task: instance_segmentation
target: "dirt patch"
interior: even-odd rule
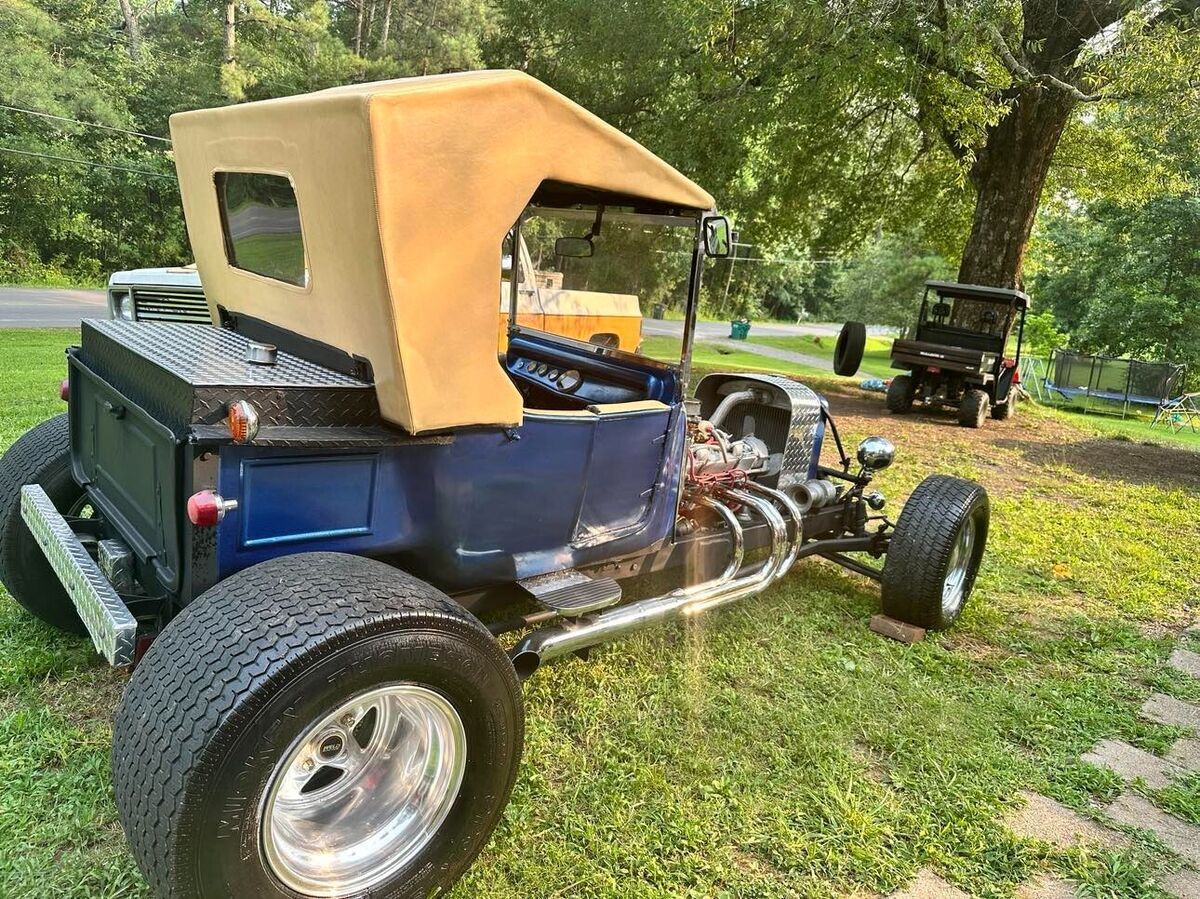
[[[941,445],[949,453],[962,454],[981,469],[980,481],[1000,495],[1023,492],[1046,480],[1042,470],[1064,466],[1098,480],[1179,488],[1200,494],[1200,454],[1185,449],[1106,438],[1093,438],[1071,423],[1047,416],[1018,416],[1007,421],[988,420],[981,429],[959,428],[954,410],[919,408],[906,415],[891,415],[884,406],[882,394],[835,388],[825,392],[842,435],[881,432],[903,449],[904,445]]]
[[[1088,476],[1103,480],[1117,480],[1137,485],[1153,485],[1178,488],[1200,493],[1200,454],[1183,449],[1104,438],[1085,439],[1066,443],[1050,443],[1043,440],[1014,439],[1007,436],[996,441],[996,446],[1018,450],[1027,461],[1044,467],[1066,466]]]

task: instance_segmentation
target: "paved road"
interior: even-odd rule
[[[0,328],[32,327],[77,327],[82,318],[103,318],[108,317],[104,291],[28,287],[0,287]]]
[[[830,323],[802,323],[794,324],[753,322],[751,328],[751,336],[837,335],[842,325]],[[643,333],[647,335],[672,336],[680,337],[682,333],[683,322],[679,320],[657,320],[646,318],[643,322]],[[730,326],[728,322],[713,322],[699,321],[696,328],[697,338],[704,340],[728,338],[730,333]]]
[[[831,361],[828,359],[762,344],[720,339],[703,338],[707,342],[714,343],[721,347],[734,351],[747,352],[765,357],[793,363],[832,371]]]

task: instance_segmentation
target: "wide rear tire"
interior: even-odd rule
[[[834,349],[833,368],[836,374],[844,376],[852,376],[858,371],[865,351],[866,335],[866,327],[864,323],[851,321],[844,324],[840,332]]]
[[[41,486],[57,510],[64,515],[72,511],[84,498],[86,492],[74,482],[71,471],[68,416],[64,413],[34,427],[15,442],[0,460],[0,579],[14,599],[26,610],[47,624],[69,633],[84,634],[86,630],[71,600],[21,516],[20,493],[22,485],[33,484]]]
[[[114,724],[113,771],[117,808],[136,861],[157,895],[179,899],[237,896],[425,897],[453,886],[479,853],[508,802],[521,755],[524,722],[520,689],[511,663],[485,627],[434,587],[377,561],[331,552],[277,558],[240,572],[207,591],[177,617],[154,642],[130,681]]]
[[[904,505],[891,538],[882,574],[882,609],[887,616],[929,629],[943,629],[951,626],[960,615],[972,591],[986,544],[990,515],[990,503],[986,490],[975,482],[943,475],[933,475],[921,482]]]

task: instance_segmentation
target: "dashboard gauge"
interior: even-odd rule
[[[518,358],[514,365],[514,370],[521,370],[524,366],[524,360]]]
[[[567,392],[573,392],[582,384],[582,377],[579,371],[575,370],[569,370],[562,373],[558,380],[558,384],[559,388]]]
[[[551,369],[548,376],[551,380],[556,381],[559,379],[559,371],[556,369]]]
[[[537,369],[537,374],[543,376],[547,374],[549,367],[546,363],[541,363]]]

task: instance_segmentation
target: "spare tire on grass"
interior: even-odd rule
[[[865,348],[866,336],[866,327],[864,323],[851,321],[844,324],[839,334],[834,352],[833,369],[838,375],[851,376],[857,372],[861,364]]]

